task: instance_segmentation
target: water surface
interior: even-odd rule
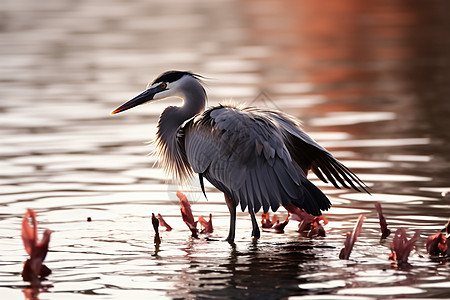
[[[0,294],[2,299],[22,299],[29,285],[21,280],[20,272],[26,257],[20,235],[21,220],[27,208],[36,209],[41,228],[54,230],[46,263],[53,271],[39,291],[39,299],[204,298],[291,298],[308,299],[446,298],[450,292],[449,267],[446,259],[430,258],[423,247],[426,237],[441,230],[449,217],[448,204],[439,193],[449,188],[449,85],[450,71],[449,4],[445,1],[375,1],[364,3],[347,0],[325,5],[310,1],[179,1],[172,3],[164,1],[48,1],[6,0],[0,9],[0,131],[1,135],[0,160],[1,203],[0,222],[1,249]],[[329,221],[326,238],[309,239],[297,233],[297,223],[291,220],[283,235],[265,231],[257,244],[251,241],[251,223],[247,213],[239,213],[235,248],[223,242],[228,230],[228,213],[221,194],[208,185],[208,202],[199,192],[197,182],[186,189],[195,216],[212,214],[215,231],[211,236],[193,240],[181,219],[176,192],[179,187],[168,180],[150,153],[154,146],[145,143],[155,137],[157,117],[168,103],[179,103],[175,99],[140,107],[116,116],[108,115],[114,108],[139,93],[154,76],[169,69],[191,70],[206,76],[210,105],[229,100],[276,107],[301,119],[307,131],[370,186],[372,196],[347,190],[337,190],[311,176],[311,180],[329,196],[333,206],[326,214]],[[380,201],[391,229],[404,227],[411,236],[414,230],[421,230],[421,237],[407,267],[397,269],[388,259],[391,237],[381,242],[376,212],[373,203]],[[350,260],[338,260],[347,230],[351,230],[359,214],[365,214],[367,218]],[[163,231],[160,251],[155,253],[150,217],[152,212],[161,213],[174,228],[171,232]],[[287,213],[281,209],[278,213],[283,218]]]

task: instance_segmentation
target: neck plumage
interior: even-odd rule
[[[159,157],[159,161],[164,170],[178,181],[182,182],[189,178],[193,173],[190,165],[187,159],[184,147],[184,143],[180,138],[183,134],[179,131],[182,127],[183,123],[200,113],[204,111],[206,104],[206,95],[205,91],[201,85],[196,79],[191,79],[195,82],[190,82],[189,87],[184,90],[178,96],[184,99],[184,105],[180,107],[174,106],[170,106],[165,109],[161,115],[157,126],[156,143],[156,150]]]

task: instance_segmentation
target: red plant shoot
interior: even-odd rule
[[[305,212],[305,211],[291,204],[286,208],[290,214],[290,218],[293,220],[300,221],[299,225],[298,232],[303,233],[307,231],[306,236],[311,238],[313,237],[320,236],[324,237],[326,235],[325,230],[320,221],[322,221],[324,225],[328,224],[328,221],[324,215],[318,216],[314,216]]]
[[[352,249],[361,231],[362,227],[365,217],[362,215],[360,215],[354,228],[352,232],[347,232],[346,237],[346,239],[344,243],[344,248],[342,248],[340,253],[339,256],[340,259],[349,259]]]
[[[381,204],[378,202],[376,202],[375,205],[378,214],[381,232],[382,233],[381,238],[381,239],[385,239],[391,234],[391,230],[387,228],[387,223],[385,218],[383,214]]]
[[[446,255],[448,250],[448,240],[445,235],[441,233],[437,233],[428,237],[426,241],[426,245],[427,253],[431,255]]]
[[[208,221],[202,216],[203,215],[199,216],[198,221],[203,228],[201,231],[201,233],[213,233],[212,216],[212,214],[209,214],[209,221]]]
[[[284,233],[284,229],[287,225],[289,223],[289,219],[290,215],[288,214],[283,222],[281,222],[278,220],[276,220],[276,222],[273,226],[272,228],[278,233]]]
[[[299,223],[298,232],[303,232],[307,231],[311,229],[311,224],[314,222],[315,216],[308,214],[307,213]]]
[[[198,238],[197,222],[194,219],[191,208],[190,204],[187,198],[183,193],[178,191],[177,194],[176,194],[180,201],[181,206],[180,208],[183,220],[191,231],[194,238]]]
[[[39,243],[37,234],[38,230],[37,227],[38,223],[36,219],[36,214],[32,209],[28,209],[22,222],[22,238],[25,250],[30,256],[25,263],[22,273],[23,280],[33,282],[42,279],[51,274],[51,270],[43,264],[43,263],[48,251],[50,236],[53,231],[47,229],[44,231],[42,240]],[[30,217],[32,222],[32,228],[30,225],[29,221]]]
[[[407,261],[411,251],[414,249],[416,241],[420,238],[420,232],[416,231],[413,237],[409,240],[407,239],[406,232],[404,228],[398,228],[393,239],[391,246],[391,255],[388,257],[400,264],[403,263],[407,263]]]
[[[262,222],[262,228],[266,228],[267,229],[271,228],[275,225],[278,220],[278,218],[276,214],[273,215],[272,220],[270,220],[270,213],[268,212],[266,213],[262,213],[262,219],[261,224]]]
[[[317,236],[321,237],[325,237],[326,235],[326,233],[324,227],[318,222],[322,219],[319,218],[322,217],[322,216],[318,217],[315,217],[313,221],[310,226],[310,230],[308,231],[307,236],[309,238],[317,237]]]
[[[152,224],[155,232],[154,243],[156,245],[160,245],[161,241],[159,233],[159,221],[157,217],[156,218],[153,212],[152,214]]]
[[[171,231],[172,229],[172,227],[165,221],[161,215],[161,214],[158,213],[157,216],[158,221],[159,219],[159,224],[167,229],[165,230],[167,231]]]
[[[307,217],[313,215],[311,215],[307,213],[303,210],[299,208],[291,203],[287,206],[285,208],[290,214],[290,218],[292,219],[300,222]]]

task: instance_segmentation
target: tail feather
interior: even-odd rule
[[[306,212],[317,216],[322,214],[321,210],[327,210],[331,207],[331,203],[327,197],[323,192],[307,179],[305,177],[302,181],[303,189],[303,195],[302,199],[292,201],[293,204],[298,207],[305,210]]]

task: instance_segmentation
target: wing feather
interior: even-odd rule
[[[256,173],[256,169],[252,168],[254,169],[249,170],[249,177],[251,181],[251,185],[252,185],[254,191],[255,197],[253,204],[254,208],[254,211],[259,211],[262,205],[262,198],[263,200],[262,193],[262,187],[259,182],[259,179]]]
[[[324,182],[330,181],[335,187],[340,188],[338,181],[344,188],[352,188],[358,191],[364,191],[369,193],[368,189],[364,182],[360,179],[349,169],[333,157],[333,155],[320,145],[300,128],[300,123],[292,117],[281,112],[275,111],[253,109],[272,118],[278,122],[280,128],[289,141],[288,145],[289,151],[294,159],[302,169],[306,170],[310,169]],[[327,179],[323,175],[325,175]]]
[[[304,208],[310,213],[320,214],[320,209],[328,209],[330,204],[325,195],[307,180],[301,168],[292,158],[286,143],[286,133],[280,130],[280,123],[269,115],[247,109],[242,110],[234,107],[219,106],[206,111],[199,117],[185,128],[185,145],[187,158],[195,173],[199,173],[220,190],[233,198],[236,204],[240,204],[242,209],[248,208],[253,211],[257,212],[262,208],[265,213],[271,208],[274,212],[282,205],[286,206],[293,202]]]

